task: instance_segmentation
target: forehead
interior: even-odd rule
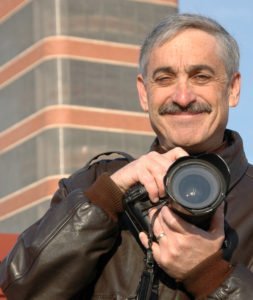
[[[177,65],[177,66],[181,65],[208,64],[212,65],[223,64],[221,57],[221,53],[218,41],[214,36],[208,33],[201,30],[195,29],[188,29],[179,33],[175,36],[161,45],[162,46],[156,46],[152,51],[150,57],[148,69],[153,66],[162,65],[168,65],[170,66]]]

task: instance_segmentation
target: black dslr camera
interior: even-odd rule
[[[189,156],[183,157],[175,161],[168,170],[164,178],[164,184],[166,193],[166,197],[161,199],[155,204],[150,201],[146,190],[143,185],[138,184],[129,189],[125,196],[124,202],[126,211],[138,231],[144,231],[149,232],[150,228],[150,223],[148,217],[148,210],[154,206],[158,206],[169,205],[171,209],[187,221],[203,229],[207,230],[214,212],[224,199],[228,190],[230,178],[230,171],[225,161],[219,156],[215,154],[204,154],[199,156]]]

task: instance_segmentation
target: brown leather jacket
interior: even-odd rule
[[[59,189],[53,197],[50,209],[41,219],[21,234],[14,248],[2,263],[0,269],[0,286],[6,294],[9,300],[31,300],[98,299],[136,299],[136,292],[144,266],[144,260],[145,252],[129,229],[129,223],[122,212],[121,193],[105,173],[112,173],[127,163],[125,159],[108,159],[97,162],[85,167],[67,179],[63,179],[59,184]],[[178,283],[160,271],[158,273],[159,299],[163,300],[176,299],[180,300],[193,299],[231,299],[250,300],[253,296],[253,167],[248,164],[243,151],[242,141],[238,134],[234,132],[227,131],[227,146],[219,150],[219,154],[225,159],[231,170],[231,181],[230,190],[226,200],[227,241],[226,262],[219,254],[198,268],[182,283]]]

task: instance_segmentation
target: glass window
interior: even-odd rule
[[[66,0],[63,12],[63,34],[96,39],[100,39],[123,43],[138,44],[143,40],[144,36],[153,26],[159,20],[169,14],[176,13],[176,8],[165,5],[156,5],[156,4],[134,1],[104,0],[97,0],[75,1]]]
[[[58,98],[57,93],[57,64],[56,60],[50,60],[38,65],[32,70],[3,88],[0,93],[0,131],[5,129],[43,108],[49,105],[57,104]]]
[[[44,131],[35,137],[4,153],[0,157],[0,170],[8,170],[8,172],[1,172],[1,181],[0,198],[23,187],[39,180],[47,176],[63,173],[69,174],[80,168],[93,157],[100,153],[113,150],[124,151],[136,157],[148,151],[153,138],[152,136],[130,134],[126,133],[118,133],[106,131],[98,131],[70,128],[57,128]],[[60,139],[62,147],[60,151]],[[63,160],[63,166],[61,166],[61,160]]]

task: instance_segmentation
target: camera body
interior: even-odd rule
[[[203,229],[207,230],[209,226],[212,217],[217,208],[225,198],[228,190],[230,179],[230,171],[228,166],[224,160],[216,154],[211,153],[197,156],[185,156],[175,161],[168,170],[164,178],[164,184],[166,195],[164,198],[160,199],[158,203],[154,204],[150,200],[147,192],[143,185],[139,184],[132,187],[126,194],[124,199],[125,209],[138,231],[144,231],[148,232],[150,229],[150,224],[148,216],[148,210],[155,206],[169,205],[171,209],[185,220]]]

